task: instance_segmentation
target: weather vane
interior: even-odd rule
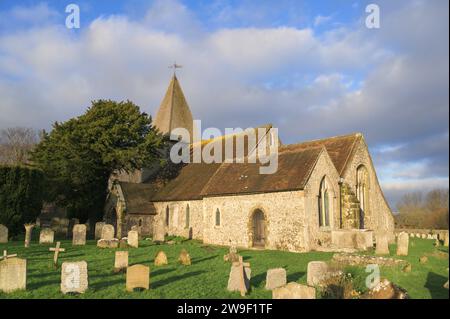
[[[181,68],[184,66],[177,64],[175,61],[173,64],[168,67],[168,68],[172,68],[174,71],[174,75],[176,74],[176,70],[177,68]]]

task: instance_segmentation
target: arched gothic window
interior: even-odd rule
[[[330,197],[328,189],[328,186],[325,177],[321,181],[318,199],[319,215],[319,226],[322,227],[326,227],[330,226]]]
[[[169,226],[169,221],[170,215],[169,206],[166,206],[166,214],[165,218],[166,226]]]
[[[356,194],[360,205],[360,227],[361,229],[365,228],[364,221],[365,217],[368,213],[369,203],[369,179],[368,172],[365,166],[362,165],[357,168]]]
[[[216,209],[215,218],[215,224],[216,226],[220,226],[221,222],[221,214],[218,208]]]

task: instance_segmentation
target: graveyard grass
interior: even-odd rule
[[[130,265],[139,264],[150,266],[150,290],[144,291],[127,292],[125,288],[126,277],[124,273],[113,274],[115,251],[125,249],[98,249],[94,240],[87,241],[87,246],[72,246],[71,241],[61,240],[61,246],[67,250],[59,256],[59,264],[65,261],[88,261],[89,288],[86,293],[78,296],[70,295],[63,295],[60,291],[61,270],[53,267],[53,253],[48,250],[56,245],[40,245],[34,240],[29,249],[23,248],[23,241],[16,241],[0,245],[0,253],[5,249],[10,253],[17,253],[19,257],[27,259],[27,290],[8,294],[0,293],[0,298],[180,298],[241,298],[239,292],[228,292],[226,288],[231,264],[223,262],[223,256],[228,252],[228,248],[204,245],[197,241],[185,241],[180,238],[175,238],[176,244],[155,245],[150,241],[141,240],[139,248],[128,248]],[[408,273],[402,272],[401,267],[381,267],[381,277],[385,277],[407,290],[411,298],[449,298],[449,291],[442,286],[448,280],[448,247],[433,247],[433,241],[414,238],[410,240],[409,257],[395,257],[396,245],[390,245],[391,257],[407,260],[412,266],[412,271]],[[318,260],[330,260],[333,254],[324,252],[294,253],[279,251],[245,250],[238,252],[252,265],[251,292],[245,298],[271,298],[271,292],[264,290],[266,271],[271,268],[283,267],[287,270],[288,282],[306,283],[306,271],[308,262]],[[350,267],[344,270],[352,274],[356,287],[363,291],[366,276],[365,269],[358,267]],[[160,250],[166,251],[170,264],[156,268],[153,264],[156,253]],[[192,259],[192,266],[182,266],[177,261],[179,253],[183,248],[188,251]],[[418,259],[422,256],[428,256],[428,263],[420,264]]]

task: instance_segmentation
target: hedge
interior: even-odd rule
[[[23,224],[35,221],[37,216],[40,214],[43,202],[44,190],[44,175],[42,171],[33,168],[21,166],[0,166],[0,223],[8,227],[10,236],[14,236],[23,231]]]

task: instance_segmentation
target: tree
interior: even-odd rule
[[[92,223],[101,218],[107,193],[108,180],[113,171],[122,170],[128,172],[153,165],[160,160],[160,150],[164,145],[164,139],[151,124],[151,117],[145,113],[141,113],[139,107],[129,101],[123,102],[117,102],[109,100],[100,100],[92,102],[85,114],[62,123],[55,123],[51,132],[43,134],[42,140],[32,153],[32,159],[35,165],[46,174],[46,200],[68,208],[69,217],[75,217],[83,221],[89,218]]]
[[[20,165],[27,164],[29,160],[29,154],[34,147],[37,143],[38,139],[36,131],[30,128],[19,127],[10,128],[4,129],[0,131],[0,163],[11,165]]]

